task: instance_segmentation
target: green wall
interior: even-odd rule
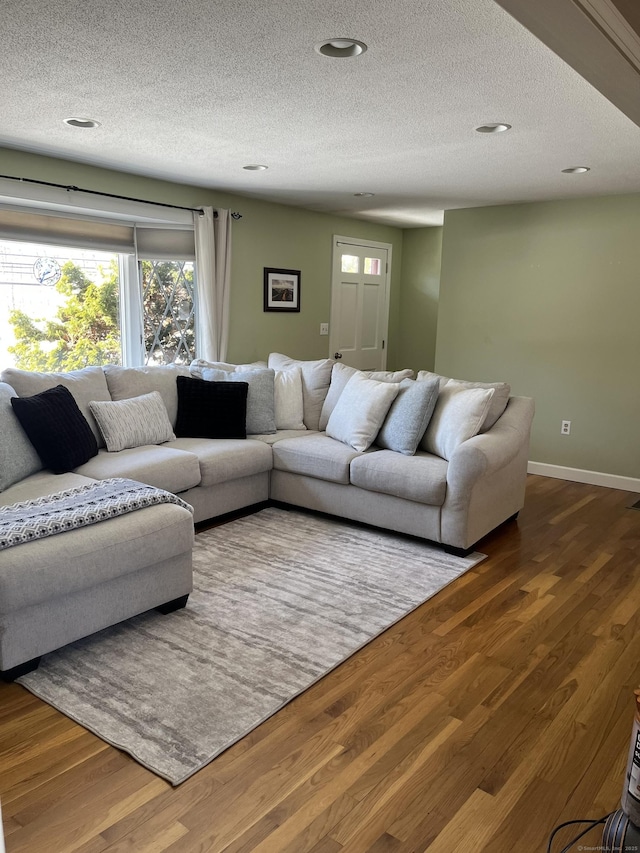
[[[405,230],[402,253],[402,280],[400,298],[399,323],[396,345],[397,362],[400,367],[410,367],[417,371],[421,369],[434,370],[435,359],[443,227],[427,227]]]
[[[393,244],[388,368],[424,368],[466,379],[506,379],[516,393],[534,396],[537,405],[530,460],[636,478],[640,477],[640,380],[640,195],[447,211],[444,228],[401,229],[275,204],[236,195],[0,148],[0,172],[185,206],[214,205],[240,211],[244,216],[233,228],[230,361],[255,360],[275,349],[304,359],[328,356],[328,338],[319,336],[319,324],[329,320],[333,233]],[[262,312],[262,271],[265,266],[301,269],[301,311],[298,315]],[[572,420],[571,436],[560,436],[560,420]]]
[[[389,243],[393,245],[391,286],[388,367],[395,367],[395,347],[398,335],[403,230],[397,228],[374,224],[350,218],[329,215],[226,193],[134,175],[8,149],[0,149],[0,174],[73,185],[84,188],[189,207],[211,205],[239,211],[244,218],[232,224],[232,276],[229,360],[240,362],[266,358],[270,351],[280,351],[297,358],[319,358],[329,355],[329,337],[319,335],[320,322],[329,322],[330,306],[333,234]],[[279,267],[301,270],[301,313],[281,314],[263,311],[263,267]]]
[[[479,380],[507,380],[515,393],[534,397],[537,405],[529,460],[635,478],[640,478],[640,195],[622,196],[449,211],[445,216],[436,355],[436,371],[456,377]],[[559,434],[562,419],[572,420],[571,436]]]

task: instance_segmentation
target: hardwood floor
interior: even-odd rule
[[[629,493],[530,475],[526,506],[519,519],[484,539],[480,547],[490,557],[412,613],[176,789],[16,685],[0,685],[0,790],[8,853],[198,853],[259,851],[263,853],[452,853],[500,853],[545,851],[549,832],[562,820],[599,817],[618,807],[633,716],[633,689],[640,684],[640,512],[626,508],[638,497]],[[553,848],[559,851],[580,829],[565,829]],[[598,846],[602,831],[596,829],[580,843]]]

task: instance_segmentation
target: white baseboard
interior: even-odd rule
[[[577,482],[640,493],[640,479],[623,476],[568,467],[529,461],[527,469],[528,473],[535,474]]]

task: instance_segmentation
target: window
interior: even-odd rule
[[[0,178],[0,368],[8,364],[32,370],[67,370],[109,363],[131,365],[190,362],[195,357],[196,299],[195,243],[192,212],[115,198],[85,197],[83,189],[73,193],[54,185],[36,188]]]
[[[379,258],[375,258],[365,257],[364,262],[364,273],[367,275],[381,275],[381,262]]]
[[[342,254],[341,259],[341,271],[345,273],[359,273],[359,264],[360,258],[356,255]]]
[[[113,253],[24,242],[0,241],[0,358],[2,366],[13,365],[24,369],[48,371],[77,369],[89,365],[121,362],[120,332],[120,282],[117,253]]]
[[[140,260],[137,266],[126,263],[133,257],[120,253],[26,242],[0,240],[0,367],[11,365],[28,370],[57,371],[77,369],[90,365],[131,363],[140,364],[190,363],[195,357],[195,315],[194,262],[182,260]],[[135,306],[141,300],[135,289],[141,289],[142,318]]]
[[[195,358],[195,316],[194,263],[189,261],[155,260],[144,260],[139,263],[143,292],[143,315],[146,364],[189,363]]]

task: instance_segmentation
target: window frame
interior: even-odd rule
[[[139,270],[139,260],[193,260],[195,277],[195,238],[192,211],[158,207],[143,203],[77,193],[58,188],[19,183],[8,179],[0,179],[0,239],[17,240],[24,242],[43,242],[42,233],[35,231],[30,235],[28,230],[30,218],[24,214],[34,214],[37,228],[37,217],[50,217],[45,223],[48,244],[85,249],[102,224],[105,236],[114,233],[113,225],[124,226],[131,231],[131,241],[122,229],[117,232],[120,243],[111,249],[118,257],[119,278],[121,361],[123,366],[143,366],[146,362],[143,315],[142,282]],[[12,219],[20,222],[22,230],[2,231],[2,225],[10,229]],[[194,289],[194,312],[197,318],[197,293]],[[82,237],[84,222],[88,234]],[[56,233],[56,224],[61,226]]]

